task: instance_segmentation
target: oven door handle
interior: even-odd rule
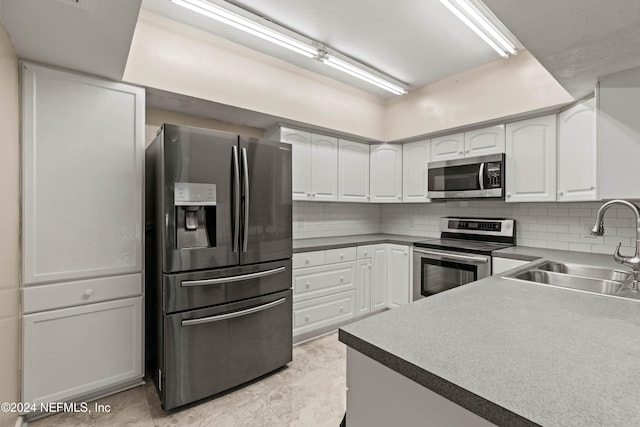
[[[185,281],[181,282],[181,287],[201,286],[240,281],[263,277],[268,276],[282,272],[286,270],[286,267],[279,267],[274,269],[252,273],[242,275],[218,278],[201,280]]]
[[[281,298],[281,299],[265,304],[247,309],[225,314],[206,317],[202,318],[184,320],[180,321],[182,326],[187,326],[213,322],[226,320],[239,317],[244,316],[266,310],[272,308],[285,302],[287,298]]]
[[[478,180],[479,182],[480,190],[484,190],[484,174],[485,164],[483,161],[481,164],[480,162],[479,172],[479,176]]]
[[[489,263],[489,257],[481,257],[444,253],[429,251],[421,249],[414,248],[414,252],[438,257],[443,260],[449,259],[455,261],[461,261],[459,260],[481,263]]]

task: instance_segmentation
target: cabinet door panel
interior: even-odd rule
[[[356,315],[362,315],[370,312],[371,308],[371,276],[372,266],[371,259],[363,259],[357,261],[356,298]]]
[[[139,272],[142,268],[142,186],[144,150],[143,124],[144,120],[144,89],[91,78],[28,64],[23,64],[23,165],[24,283],[28,284]]]
[[[410,303],[411,284],[409,277],[410,263],[411,256],[409,255],[410,247],[401,245],[388,245],[389,255],[388,289],[389,289],[388,303],[390,308],[398,307]]]
[[[403,175],[403,202],[428,202],[427,194],[428,188],[428,180],[427,165],[430,159],[430,140],[416,142],[403,144],[403,165],[402,169]]]
[[[558,114],[558,201],[577,201],[596,200],[596,173],[597,169],[596,156],[596,126],[595,98],[582,103]]]
[[[337,200],[337,187],[338,143],[336,138],[313,134],[311,135],[311,192],[312,200]]]
[[[378,310],[387,307],[388,285],[388,267],[387,244],[373,245],[372,264],[371,287],[371,310]]]
[[[371,198],[371,202],[400,202],[402,199],[402,145],[398,144],[380,144],[371,146],[370,182]]]
[[[338,197],[340,201],[363,202],[369,202],[369,145],[340,139],[339,143],[338,176]]]
[[[311,133],[290,129],[282,128],[281,133],[281,142],[292,143],[292,198],[295,200],[307,200],[311,198]]]
[[[106,387],[143,377],[142,360],[142,314],[141,297],[49,311],[23,316],[23,330],[24,356],[22,401],[32,403],[61,401]]]
[[[506,187],[507,191],[506,202],[527,202],[550,201],[556,200],[556,115],[550,115],[507,124],[506,129]]]
[[[467,132],[464,133],[465,145],[465,157],[504,153],[505,151],[505,126],[502,124],[480,129]]]
[[[459,134],[448,135],[431,139],[431,162],[432,162],[463,158],[464,156],[464,133],[457,133]]]

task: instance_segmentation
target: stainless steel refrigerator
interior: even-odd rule
[[[164,409],[169,410],[221,392],[271,372],[292,360],[292,330],[291,261],[292,251],[291,148],[288,144],[205,129],[164,124],[146,151],[146,313],[147,369],[156,384]]]

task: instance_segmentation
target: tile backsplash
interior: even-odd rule
[[[505,217],[517,219],[517,245],[611,254],[620,241],[623,255],[632,255],[635,247],[635,222],[633,214],[627,207],[613,206],[605,214],[605,235],[601,237],[590,236],[589,232],[594,223],[597,210],[604,202],[544,203],[507,203],[499,201],[461,201],[454,202],[423,204],[373,204],[293,202],[293,238],[327,237],[354,234],[383,233],[439,237],[439,217],[451,216]]]

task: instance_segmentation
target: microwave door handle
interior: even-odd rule
[[[480,162],[479,173],[479,179],[478,177],[479,182],[480,190],[484,190],[484,174],[485,164],[483,161],[481,164]]]

